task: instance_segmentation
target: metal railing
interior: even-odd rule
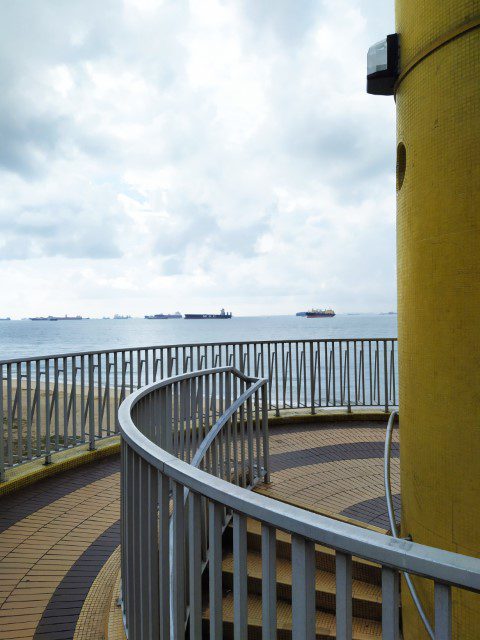
[[[223,637],[222,584],[222,532],[228,516],[233,522],[233,620],[235,639],[246,640],[248,624],[247,575],[247,518],[261,523],[262,589],[262,637],[269,640],[276,638],[277,619],[276,562],[276,530],[286,532],[292,536],[292,640],[313,640],[315,636],[315,543],[336,550],[336,637],[344,639],[352,638],[352,555],[382,565],[382,637],[386,640],[399,640],[399,574],[405,571],[434,581],[435,639],[451,639],[452,586],[480,593],[480,560],[395,538],[303,510],[247,490],[226,467],[228,444],[242,437],[248,451],[255,447],[257,427],[252,429],[254,410],[247,411],[246,421],[239,416],[232,432],[233,413],[227,414],[215,436],[223,456],[216,468],[204,462],[202,470],[184,460],[176,443],[208,431],[208,419],[189,429],[188,419],[178,422],[175,417],[175,392],[170,390],[183,382],[190,390],[190,380],[200,380],[204,373],[199,372],[146,387],[127,398],[120,408],[119,417],[122,440],[122,491],[121,508],[122,530],[122,589],[126,627],[129,640],[149,638],[182,638],[186,630],[192,640],[202,637],[202,612],[208,603],[210,639],[219,640]],[[248,396],[239,393],[240,403],[234,411],[238,417],[241,406],[248,407]],[[268,460],[256,465],[258,480],[268,468]],[[221,369],[219,374],[241,380],[239,372]],[[186,406],[195,405],[198,393],[187,394]],[[262,441],[268,446],[268,431],[264,428]],[[207,398],[211,407],[215,406],[216,396]],[[212,442],[203,451],[205,462]],[[208,581],[202,570],[208,562]]]
[[[387,513],[392,534],[394,538],[399,539],[399,535],[395,518],[395,513],[393,503],[391,485],[391,449],[393,432],[395,419],[399,416],[398,411],[393,411],[391,414],[387,424],[384,454],[384,482],[387,507]],[[435,640],[435,633],[425,612],[412,579],[408,572],[403,572],[404,578],[421,619],[431,640]]]
[[[266,378],[268,382],[267,408],[276,412],[293,408],[304,408],[315,414],[316,408],[333,407],[380,407],[386,411],[398,405],[396,339],[291,340],[172,345],[63,354],[41,357],[0,361],[0,408],[2,445],[0,449],[0,481],[5,480],[5,469],[42,456],[48,464],[53,452],[86,443],[94,450],[97,440],[118,433],[117,409],[127,396],[138,388],[169,376],[215,367],[232,366],[249,376]]]
[[[122,445],[122,528],[122,573],[123,607],[129,638],[150,638],[167,637],[170,632],[174,639],[184,636],[188,619],[197,639],[201,637],[201,588],[202,573],[213,553],[220,553],[210,565],[221,574],[221,534],[230,517],[222,508],[210,513],[207,502],[178,483],[171,483],[156,474],[128,443],[128,437],[125,433]],[[142,436],[172,457],[190,462],[190,468],[203,469],[212,478],[226,480],[249,490],[263,480],[269,482],[268,425],[266,394],[266,380],[247,377],[233,367],[224,367],[180,375],[149,386],[136,392],[120,407],[120,423],[132,420],[142,424]],[[218,592],[211,592],[212,608],[218,605]],[[173,513],[169,524],[170,500],[173,500]],[[188,563],[184,554],[188,549]]]

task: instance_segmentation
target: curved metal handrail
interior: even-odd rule
[[[134,424],[130,414],[133,407],[148,391],[141,389],[127,397],[119,409],[119,419],[122,436],[128,445],[147,462],[174,481],[213,501],[253,519],[262,521],[271,526],[308,539],[316,543],[402,571],[409,565],[409,571],[433,580],[480,593],[480,559],[474,558],[389,536],[302,509],[235,485],[194,467],[169,453],[143,435]]]
[[[391,475],[390,471],[392,438],[395,418],[399,416],[399,411],[393,411],[390,416],[387,425],[384,455],[384,481],[388,515],[392,536],[396,539],[400,539],[396,523],[392,497],[391,484]],[[432,640],[436,638],[427,616],[424,610],[417,592],[409,573],[403,570],[403,574],[412,598],[428,634]]]
[[[189,621],[192,629],[202,629],[201,603],[198,598],[203,568],[202,541],[202,499],[215,523],[210,543],[217,545],[221,532],[223,513],[231,511],[234,519],[234,557],[238,558],[236,573],[237,584],[235,629],[241,629],[245,621],[244,578],[247,574],[245,560],[247,535],[246,519],[251,518],[262,523],[262,541],[273,552],[276,540],[268,532],[282,530],[292,535],[293,546],[292,579],[297,586],[292,605],[292,627],[301,638],[314,618],[308,611],[314,611],[314,575],[310,569],[316,543],[337,551],[337,623],[348,631],[352,621],[350,568],[353,556],[366,559],[382,566],[382,584],[384,628],[385,637],[394,638],[398,633],[398,571],[414,574],[434,581],[437,633],[450,638],[451,620],[448,612],[451,605],[451,587],[458,587],[480,593],[480,560],[372,531],[298,508],[229,482],[222,470],[219,477],[178,458],[173,447],[171,453],[157,444],[157,412],[148,395],[150,391],[191,374],[184,374],[139,390],[128,397],[121,406],[119,413],[123,460],[122,475],[122,581],[125,576],[125,623],[132,632],[131,639],[146,637],[144,631],[162,625],[162,638],[178,638],[176,631]],[[273,600],[275,573],[268,570],[265,582],[265,629],[276,628]],[[216,599],[221,595],[221,555],[214,545],[212,580],[211,586]],[[174,488],[173,507],[176,528],[170,531],[168,490],[171,483]],[[215,431],[208,439],[210,446],[229,418],[222,416],[214,425]],[[163,497],[144,489],[153,473]],[[191,490],[192,510],[185,518],[184,497]],[[244,402],[247,395],[260,380],[250,380],[253,384],[238,400]],[[222,623],[217,601],[214,617],[217,624]],[[165,543],[173,546],[175,553],[172,563]],[[170,580],[168,572],[175,565],[175,580]],[[207,434],[199,460],[207,450]],[[268,406],[262,397],[262,418]],[[220,370],[234,374],[234,367],[225,367]],[[309,592],[307,607],[301,594]],[[138,504],[143,508],[143,517],[138,518]],[[268,444],[268,422],[263,436]],[[263,465],[268,471],[268,457],[264,457]],[[247,432],[251,434],[250,421],[247,417]],[[187,580],[189,591],[188,598],[184,587]],[[189,579],[184,578],[188,563]],[[251,477],[254,482],[259,474],[255,472]],[[186,545],[190,556],[184,557]],[[149,544],[139,544],[144,538]],[[151,565],[153,573],[146,570]]]
[[[251,382],[255,381],[254,384],[250,387],[231,404],[217,421],[205,437],[196,452],[190,464],[195,468],[199,468],[210,446],[214,441],[217,436],[228,421],[241,406],[249,398],[268,381],[262,378],[248,378],[238,370],[232,367],[228,368],[236,375]]]
[[[213,369],[207,371],[194,372],[201,376],[212,372],[229,371],[234,375],[243,381],[253,383],[250,387],[237,398],[224,412],[212,427],[200,444],[193,458],[189,464],[193,467],[199,469],[201,464],[215,440],[234,413],[268,381],[266,379],[249,377],[239,370],[232,366]],[[171,577],[170,581],[171,597],[171,608],[173,605],[173,597],[174,583],[172,571],[173,571],[173,536],[171,535],[173,531],[173,522],[171,521],[169,526],[170,528],[170,565]],[[185,486],[184,493],[184,503],[187,504],[188,499],[191,489]],[[171,640],[175,640],[176,629],[172,626],[170,634]],[[185,379],[185,375],[181,375],[169,380],[171,384],[175,382],[180,377]],[[187,624],[189,613],[187,611],[187,619],[184,623]],[[192,373],[187,376],[193,377]]]

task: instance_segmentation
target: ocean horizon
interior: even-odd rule
[[[293,315],[263,316],[236,316],[228,320],[173,320],[150,320],[139,318],[116,320],[91,319],[53,322],[47,321],[13,320],[0,323],[0,360],[100,350],[193,343],[293,340],[365,338],[397,338],[397,314],[359,313],[355,314],[339,314],[332,318],[310,319]]]

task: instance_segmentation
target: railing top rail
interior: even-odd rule
[[[28,357],[24,357],[9,359],[0,359],[0,365],[17,364],[28,362],[93,355],[118,354],[141,351],[142,350],[188,348],[225,346],[260,345],[278,344],[323,343],[366,342],[382,342],[397,341],[397,337],[373,337],[367,338],[355,337],[345,338],[317,338],[266,340],[225,341],[207,342],[177,343],[158,345],[148,345],[129,347],[69,352]]]
[[[153,384],[129,396],[119,408],[120,429],[123,437],[129,445],[150,464],[183,486],[233,510],[282,530],[311,540],[319,544],[390,567],[470,590],[480,592],[480,559],[473,558],[385,535],[304,510],[247,490],[213,476],[182,461],[163,450],[142,434],[132,421],[131,410],[137,402],[151,391]]]

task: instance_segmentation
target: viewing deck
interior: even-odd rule
[[[127,628],[129,640],[171,639],[210,640],[303,639],[399,640],[401,625],[400,585],[417,595],[411,576],[427,581],[435,591],[435,605],[425,613],[419,600],[415,602],[432,639],[431,618],[446,640],[451,638],[452,587],[480,593],[480,560],[400,538],[399,434],[396,409],[398,401],[395,339],[343,339],[178,345],[60,355],[0,362],[0,413],[3,417],[0,461],[0,640],[124,640]]]
[[[120,513],[120,462],[117,454],[42,480],[1,498],[0,535],[0,639],[80,640],[122,637],[123,629],[117,612],[111,610],[119,575]],[[388,529],[382,474],[382,467],[385,421],[326,421],[303,424],[297,421],[277,426],[271,420],[270,443],[272,483],[259,489],[263,494],[320,512],[367,523],[384,530]],[[395,491],[398,496],[398,466],[394,464]]]

